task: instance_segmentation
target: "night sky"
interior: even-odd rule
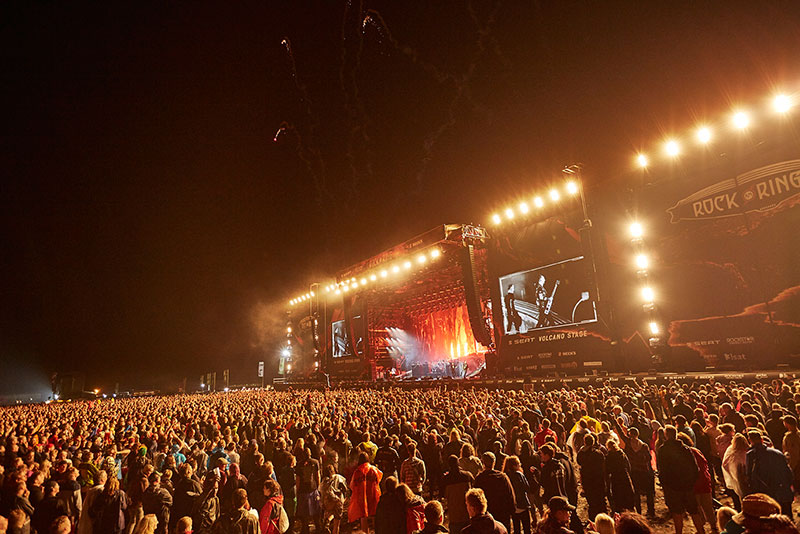
[[[3,2],[0,49],[2,60],[1,224],[0,393],[40,388],[50,371],[86,371],[87,387],[134,386],[169,387],[185,376],[196,382],[202,372],[232,368],[232,382],[253,381],[257,360],[275,361],[283,327],[282,311],[288,299],[307,290],[308,284],[441,223],[486,221],[497,205],[548,182],[564,165],[582,161],[588,182],[628,172],[634,152],[674,132],[683,132],[704,118],[717,118],[739,103],[758,104],[776,89],[800,82],[800,5],[795,0],[762,2],[582,2],[504,1],[365,2],[281,0],[253,3],[104,2],[94,6],[68,2]]]

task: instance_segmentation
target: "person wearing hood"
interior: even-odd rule
[[[284,534],[289,528],[289,518],[283,506],[283,496],[281,495],[280,486],[277,482],[271,479],[267,479],[264,483],[263,488],[263,493],[266,501],[259,512],[260,534]]]
[[[212,528],[212,534],[260,534],[259,517],[251,513],[246,490],[242,488],[237,488],[232,494],[231,499],[233,510],[222,514],[215,522]]]
[[[495,520],[488,511],[488,503],[485,495],[482,489],[478,488],[473,488],[468,491],[465,497],[465,501],[470,518],[470,523],[461,532],[461,534],[508,534],[506,527],[501,523]]]
[[[350,480],[351,500],[348,510],[348,521],[360,520],[362,531],[368,532],[368,518],[374,516],[381,493],[379,485],[383,474],[375,467],[370,465],[368,454],[362,451],[358,454],[357,465]]]

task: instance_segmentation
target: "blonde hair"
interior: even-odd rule
[[[598,513],[594,520],[595,527],[598,533],[599,534],[615,534],[615,524],[613,519],[608,515],[604,513]]]
[[[153,534],[158,524],[158,520],[155,514],[147,514],[137,523],[132,533],[133,534]]]

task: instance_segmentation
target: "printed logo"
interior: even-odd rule
[[[671,215],[671,223],[677,223],[682,220],[697,220],[723,218],[753,212],[765,212],[776,208],[785,202],[800,195],[800,160],[791,160],[756,169],[729,179],[718,182],[699,191],[679,201],[666,211]]]

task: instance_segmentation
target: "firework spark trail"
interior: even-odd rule
[[[309,97],[306,85],[302,83],[297,73],[296,62],[290,39],[286,37],[281,42],[286,51],[290,64],[291,73],[301,102],[304,106],[309,125],[308,129],[309,145],[308,149],[303,149],[304,144],[299,132],[294,126],[290,127],[298,138],[298,155],[303,154],[301,158],[306,164],[314,182],[317,193],[317,202],[321,205],[322,199],[327,193],[325,161],[320,152],[314,145],[315,131],[318,125],[318,121],[313,112],[311,99]],[[319,168],[319,173],[311,163],[305,152],[311,154],[316,161]]]
[[[306,167],[313,180],[317,194],[317,201],[321,203],[321,196],[323,191],[322,184],[314,167],[312,160],[308,157],[307,152],[312,155],[316,159],[321,157],[318,151],[305,146],[302,136],[295,126],[285,121],[280,124],[280,125],[273,138],[273,142],[278,142],[281,136],[290,132],[294,134],[296,144],[295,148],[297,156]]]
[[[425,152],[422,159],[422,165],[417,175],[417,186],[420,187],[429,163],[433,157],[433,150],[439,140],[456,122],[456,111],[462,100],[471,101],[471,82],[477,70],[478,64],[487,50],[486,42],[493,40],[492,31],[501,2],[495,4],[485,23],[481,22],[471,3],[468,2],[467,9],[477,28],[478,37],[476,42],[475,49],[472,59],[466,71],[456,85],[456,92],[448,107],[447,118],[427,136],[423,144]]]
[[[418,52],[413,48],[409,46],[402,46],[394,37],[385,21],[380,13],[373,9],[369,9],[362,23],[362,31],[365,31],[368,25],[373,26],[379,34],[386,39],[393,48],[406,56],[416,65],[422,68],[425,72],[429,74],[438,82],[453,82],[458,81],[456,77],[443,71],[434,65],[420,58]]]

